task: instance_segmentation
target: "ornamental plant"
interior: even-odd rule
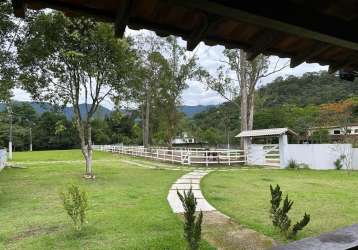
[[[188,245],[188,249],[193,250],[198,250],[200,246],[201,236],[201,228],[203,217],[202,211],[197,215],[195,215],[196,208],[197,202],[196,198],[195,198],[191,188],[190,190],[182,195],[178,190],[177,193],[181,201],[184,208],[184,236],[186,240]]]
[[[76,230],[81,230],[83,224],[87,222],[86,219],[86,212],[88,209],[88,201],[86,192],[80,190],[79,186],[73,184],[68,187],[66,192],[61,192],[60,196],[62,200],[64,208],[69,216],[73,222]]]
[[[282,192],[279,185],[274,188],[270,184],[271,199],[270,218],[271,216],[273,226],[279,229],[283,235],[287,238],[292,239],[296,237],[298,232],[304,228],[310,221],[310,214],[305,213],[302,219],[296,223],[292,228],[291,225],[291,220],[288,215],[288,213],[292,207],[294,202],[288,199],[288,195],[286,195],[281,207],[282,197]]]

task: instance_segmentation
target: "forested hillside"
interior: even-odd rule
[[[301,134],[305,133],[309,127],[316,126],[339,125],[342,123],[358,122],[358,106],[357,102],[358,90],[358,82],[349,82],[340,80],[339,78],[326,72],[314,72],[312,73],[307,73],[300,77],[293,76],[289,76],[285,79],[281,77],[261,88],[257,90],[255,105],[254,128],[259,129],[279,127],[288,127]],[[192,132],[202,140],[214,143],[226,143],[228,139],[235,140],[234,137],[239,132],[240,124],[240,109],[232,103],[224,103],[222,105],[196,115],[192,120],[193,126],[196,132]]]
[[[341,80],[340,78],[332,74],[328,74],[326,71],[320,72],[305,73],[302,77],[290,76],[284,79],[280,77],[268,84],[258,90],[258,97],[261,98],[262,105],[266,107],[272,107],[287,104],[293,104],[302,107],[312,104],[315,105],[340,101],[358,94],[358,81],[353,82]]]

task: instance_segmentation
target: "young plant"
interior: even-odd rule
[[[294,160],[290,160],[288,163],[287,167],[285,168],[290,169],[299,169],[300,167],[298,163]]]
[[[270,217],[272,220],[273,226],[278,228],[285,236],[287,238],[292,238],[296,237],[297,233],[301,230],[309,223],[310,219],[310,215],[305,213],[301,221],[297,222],[290,231],[291,224],[291,220],[288,215],[288,213],[292,207],[293,201],[288,199],[288,194],[285,198],[281,207],[282,196],[282,192],[278,184],[274,189],[270,184],[271,200]]]
[[[343,165],[343,161],[344,161],[346,156],[342,154],[334,163],[334,164],[336,168],[336,170],[338,170],[342,169]]]
[[[177,193],[181,201],[184,208],[184,236],[188,244],[188,249],[193,250],[198,250],[200,245],[201,237],[201,226],[203,218],[203,213],[201,212],[196,216],[195,214],[197,202],[195,198],[191,188],[188,192],[184,192],[183,196],[178,190]]]
[[[88,209],[88,201],[86,192],[80,190],[79,186],[73,184],[68,187],[67,192],[62,192],[60,195],[63,202],[63,205],[65,210],[72,220],[74,224],[75,229],[77,230],[81,230],[82,226],[86,221],[86,212]]]

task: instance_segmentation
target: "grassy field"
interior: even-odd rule
[[[219,210],[232,217],[240,223],[248,227],[273,237],[277,240],[285,241],[279,232],[273,229],[269,216],[270,200],[269,184],[275,185],[279,184],[284,192],[284,195],[289,194],[289,198],[295,200],[290,213],[294,223],[301,218],[305,211],[311,215],[311,222],[303,231],[299,233],[299,238],[317,235],[341,227],[353,224],[358,222],[358,173],[354,172],[349,175],[344,171],[282,170],[262,170],[232,171],[234,172],[214,172],[209,174],[202,182],[202,189],[205,197]]]
[[[14,158],[15,164],[26,166],[26,169],[14,168],[3,170],[0,174],[0,249],[185,249],[185,243],[182,236],[182,223],[178,217],[172,213],[166,200],[167,193],[171,184],[185,172],[178,171],[146,169],[123,163],[119,157],[108,153],[96,152],[94,158],[94,168],[97,179],[93,181],[83,179],[84,165],[81,161],[80,151],[76,150],[67,151],[59,151],[15,153]],[[78,184],[88,192],[90,207],[88,214],[88,222],[80,233],[75,232],[69,218],[65,213],[58,194],[70,183]],[[204,241],[202,249],[213,249]]]

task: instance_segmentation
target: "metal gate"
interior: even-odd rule
[[[267,145],[263,145],[264,157],[264,165],[271,166],[280,166],[280,155],[279,144],[271,144]]]

